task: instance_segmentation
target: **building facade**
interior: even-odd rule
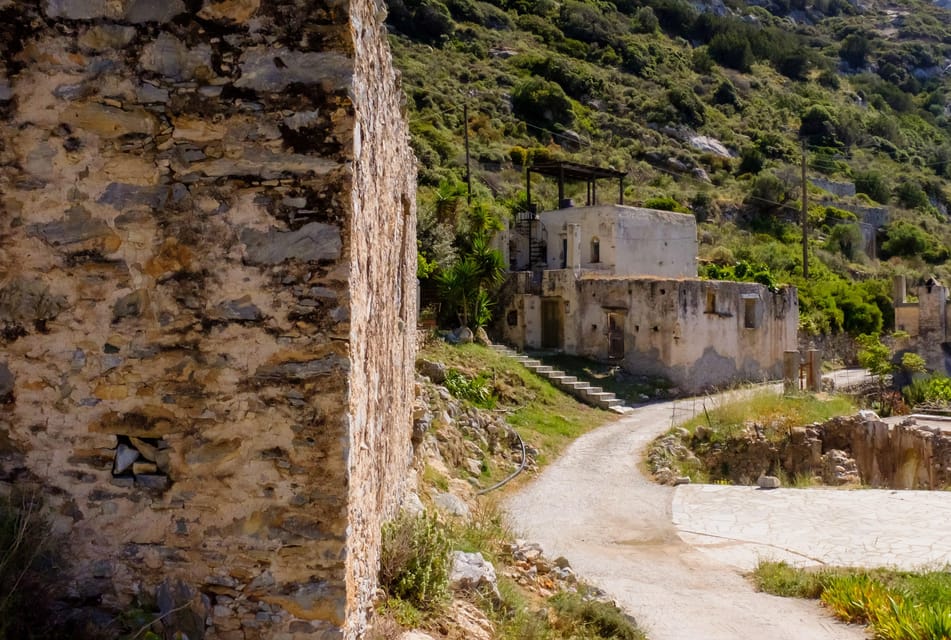
[[[521,348],[558,350],[595,359],[616,362],[632,373],[666,376],[684,391],[698,391],[739,381],[781,378],[784,351],[797,349],[798,301],[795,289],[788,286],[774,292],[760,284],[702,280],[696,277],[697,234],[694,216],[617,205],[569,208],[540,214],[529,228],[534,237],[526,238],[517,225],[508,243],[510,264],[529,265],[534,269],[511,272],[498,331],[504,340]],[[537,243],[544,248],[543,259],[531,265],[531,247]]]

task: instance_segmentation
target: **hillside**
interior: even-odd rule
[[[420,163],[419,226],[420,274],[429,300],[441,300],[442,322],[480,324],[490,316],[498,264],[486,266],[487,241],[503,220],[525,206],[524,164],[554,156],[626,170],[625,203],[694,213],[700,222],[702,276],[793,283],[800,289],[802,328],[806,334],[871,333],[891,329],[892,309],[888,277],[899,272],[919,281],[930,274],[949,280],[951,176],[951,73],[951,12],[927,2],[846,2],[842,0],[768,0],[748,4],[738,0],[687,3],[681,0],[554,1],[390,0],[388,20],[396,63],[402,70],[414,147]],[[806,157],[809,179],[809,274],[804,279],[799,221],[802,155]],[[532,198],[550,209],[555,203],[554,184],[532,183]],[[466,203],[464,133],[469,130],[473,203]],[[456,294],[467,273],[476,279],[482,302]]]

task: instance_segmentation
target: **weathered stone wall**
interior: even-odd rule
[[[194,638],[355,638],[373,589],[380,520],[391,511],[409,455],[413,297],[413,173],[393,75],[373,0],[311,2],[303,0],[42,0],[0,2],[0,347],[0,478],[6,487],[36,487],[45,497],[57,536],[69,545],[71,562],[58,597],[82,614],[79,604],[117,611],[139,596],[168,610],[191,600],[192,606],[165,619]]]

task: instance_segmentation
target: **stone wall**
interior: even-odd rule
[[[303,0],[39,0],[0,2],[0,203],[0,487],[39,491],[45,499],[56,536],[71,550],[58,597],[79,618],[122,609],[138,599],[166,611],[191,603],[165,621],[191,638],[354,638],[360,631],[375,583],[380,521],[391,513],[409,460],[414,255],[413,165],[377,6],[372,0],[311,2]]]

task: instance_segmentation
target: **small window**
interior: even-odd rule
[[[591,241],[591,263],[600,263],[600,243],[598,238],[593,238]]]
[[[744,328],[757,328],[757,302],[756,298],[743,298],[744,308]]]
[[[706,293],[706,298],[705,313],[713,314],[717,312],[716,305],[716,291],[713,289],[708,289]]]

